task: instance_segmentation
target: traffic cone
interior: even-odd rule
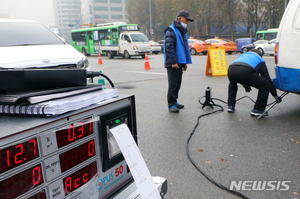
[[[106,89],[105,82],[105,81],[103,77],[104,76],[99,76],[98,80],[98,84],[102,84],[102,88],[105,89]],[[102,74],[102,71],[100,71],[98,72]]]
[[[145,55],[145,59],[144,70],[147,70],[151,69],[150,66],[148,59],[148,56],[146,51]]]
[[[103,64],[101,57],[101,55],[99,51],[98,60],[98,64]]]

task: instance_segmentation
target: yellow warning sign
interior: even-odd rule
[[[219,76],[227,76],[227,71],[228,71],[227,67],[227,63],[225,53],[225,48],[223,47],[209,47],[207,57],[206,69],[205,73],[206,75]]]

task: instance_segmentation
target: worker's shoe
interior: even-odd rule
[[[178,109],[180,109],[184,108],[184,105],[180,104],[177,102],[175,104]]]
[[[235,107],[233,106],[228,106],[228,111],[229,113],[233,113],[235,111]]]
[[[251,112],[251,116],[260,116],[265,112],[263,111],[257,110],[253,109]],[[268,116],[268,112],[267,111],[264,115],[264,116]]]
[[[176,105],[172,105],[174,106],[169,107],[169,111],[175,113],[179,113],[179,110]]]

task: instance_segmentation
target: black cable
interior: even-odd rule
[[[206,178],[211,182],[220,188],[238,196],[245,199],[249,199],[248,197],[237,191],[231,190],[227,187],[215,181],[210,177],[203,171],[201,169],[190,156],[189,147],[189,143],[197,128],[198,127],[200,118],[206,116],[210,115],[215,113],[224,111],[224,108],[221,106],[213,103],[213,106],[216,106],[221,108],[221,109],[208,113],[200,115],[197,120],[197,122],[187,141],[186,147],[186,151],[188,158],[195,168]],[[220,101],[227,104],[227,102],[218,99],[214,99]],[[245,96],[239,99],[237,100],[239,100],[244,98],[248,96]],[[200,101],[202,98],[199,101],[199,103],[203,105]]]
[[[256,102],[251,98],[248,96],[244,96],[240,98],[235,101],[238,101],[242,99],[246,98],[250,99],[254,104]],[[217,98],[211,98],[211,100],[216,100],[226,104],[229,104],[227,102]],[[204,103],[201,103],[201,100],[206,96],[204,96],[199,99],[198,100],[201,105],[204,105]],[[274,102],[271,103],[266,105],[267,106],[269,106],[273,104]]]
[[[97,76],[101,76],[105,78],[110,84],[112,88],[114,88],[114,84],[113,83],[110,79],[110,78],[103,74],[99,72],[93,71],[87,71],[87,78],[93,78]]]

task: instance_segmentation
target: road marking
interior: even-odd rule
[[[130,73],[135,73],[148,74],[161,75],[167,75],[167,73],[162,73],[148,72],[134,71],[124,71]]]

